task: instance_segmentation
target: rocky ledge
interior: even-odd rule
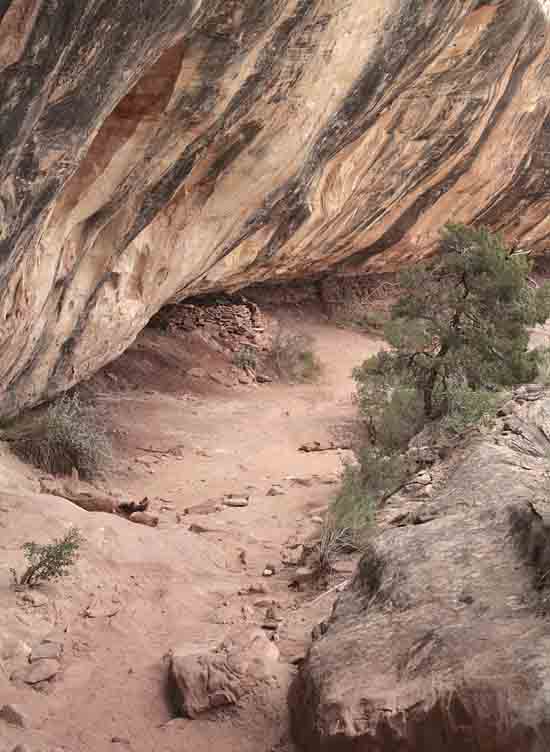
[[[550,503],[548,480],[550,449],[550,399],[524,389],[509,406],[494,436],[476,441],[431,499],[417,502],[419,523],[387,528],[369,545],[350,588],[338,598],[324,634],[313,645],[290,694],[295,734],[307,752],[424,752],[428,750],[452,752],[539,752],[550,748],[550,624]]]

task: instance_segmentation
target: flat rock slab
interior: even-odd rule
[[[57,660],[61,657],[63,650],[63,645],[56,642],[42,642],[42,643],[33,648],[30,657],[30,662],[33,663],[42,660]]]
[[[15,678],[31,685],[37,684],[43,681],[47,681],[53,678],[60,670],[60,665],[59,661],[52,659],[43,659],[29,665],[29,667],[17,672],[13,678]]]

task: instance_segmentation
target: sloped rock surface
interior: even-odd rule
[[[352,0],[346,3],[320,0],[178,0],[98,3],[94,0],[8,0],[0,4],[0,414],[7,415],[69,387],[119,355],[160,306],[197,293],[319,273],[329,269],[387,271],[432,250],[440,225],[448,219],[484,222],[536,251],[545,251],[550,224],[548,208],[549,132],[548,3],[531,0],[481,3],[477,0]]]
[[[291,694],[295,733],[305,751],[420,752],[443,749],[450,752],[540,752],[550,748],[550,609],[548,574],[550,570],[550,502],[548,480],[550,453],[550,402],[547,398],[515,405],[513,413],[503,420],[494,436],[479,442],[450,476],[444,488],[422,506],[431,510],[427,523],[387,529],[375,539],[362,560],[351,588],[338,598],[325,635],[313,645]]]

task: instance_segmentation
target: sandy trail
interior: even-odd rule
[[[282,616],[279,645],[283,660],[303,652],[313,623],[326,614],[331,603],[308,607],[315,594],[304,595],[288,590],[290,571],[281,564],[281,555],[289,541],[304,541],[317,527],[311,516],[323,511],[332,498],[345,455],[337,451],[303,454],[297,447],[306,442],[333,438],[330,430],[353,417],[351,369],[380,346],[365,336],[325,324],[302,321],[294,325],[313,336],[324,368],[320,382],[308,385],[273,384],[235,388],[216,395],[141,393],[103,397],[116,426],[126,435],[107,484],[134,498],[149,496],[160,515],[159,528],[152,530],[109,515],[88,514],[60,500],[34,502],[28,494],[3,493],[0,544],[14,558],[21,541],[58,533],[59,519],[80,525],[89,541],[74,577],[64,585],[48,585],[49,605],[39,614],[24,607],[8,587],[7,572],[1,571],[0,592],[8,607],[0,621],[0,635],[7,635],[19,618],[21,639],[57,628],[67,629],[63,673],[46,695],[9,685],[6,696],[27,706],[33,719],[33,731],[7,730],[6,751],[22,739],[41,750],[60,749],[83,752],[129,749],[138,752],[206,751],[213,745],[223,752],[286,749],[284,687],[262,714],[245,708],[197,721],[174,720],[166,697],[164,656],[172,646],[215,644],[231,630],[262,622],[264,609],[253,606],[258,597],[242,597],[237,592],[251,583],[265,583]],[[194,513],[192,508],[228,493],[251,495],[248,508],[227,508],[207,515]],[[267,581],[261,574],[267,563],[275,564],[278,573]],[[270,496],[266,494],[274,483],[283,485],[284,495]],[[22,469],[4,454],[4,465],[14,474]],[[195,522],[208,530],[198,535],[188,529]],[[177,456],[149,450],[175,450]]]

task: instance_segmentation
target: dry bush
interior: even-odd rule
[[[258,350],[248,345],[244,345],[234,354],[233,361],[234,365],[244,370],[250,370],[255,371],[258,364]]]
[[[320,538],[313,548],[308,558],[308,564],[317,579],[327,577],[333,573],[336,561],[341,557],[360,550],[361,544],[354,529],[342,526],[335,517],[329,515],[323,525]]]
[[[279,330],[273,340],[266,360],[268,365],[280,380],[293,383],[300,382],[313,382],[319,378],[322,368],[314,349],[314,339],[309,335]]]
[[[7,437],[15,454],[24,460],[54,475],[70,475],[75,468],[81,477],[90,479],[111,462],[112,448],[106,429],[93,406],[84,403],[77,394],[63,396],[39,414],[32,414],[20,424],[10,428]]]

